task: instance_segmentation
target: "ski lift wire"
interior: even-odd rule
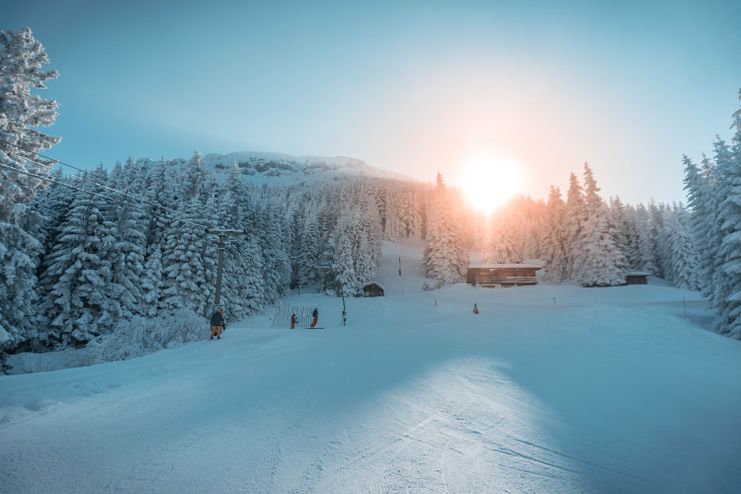
[[[45,155],[39,152],[32,151],[17,144],[12,143],[7,141],[3,139],[0,139],[0,142],[16,148],[26,152],[31,153],[58,164],[60,164],[84,173],[88,172],[88,170],[84,170],[73,165],[66,163],[62,161]]]
[[[135,199],[154,208],[159,208],[164,211],[159,215],[174,221],[181,221],[195,225],[205,229],[209,229],[209,226],[184,218],[177,219],[171,215],[167,214],[168,208],[160,204],[156,204],[146,199],[129,194],[110,187],[106,185],[91,181],[92,184],[104,189],[115,193],[123,197],[128,201]],[[30,153],[33,153],[55,162],[87,174],[90,170],[83,170],[74,166],[46,156],[40,153],[36,153],[19,146],[0,139],[0,142],[5,143]],[[67,185],[53,179],[31,174],[22,170],[5,165],[6,168],[10,168],[30,176],[46,181],[50,181],[58,184]],[[30,158],[22,157],[22,158],[38,165],[45,166],[45,164]],[[71,186],[69,187],[84,192],[90,192]],[[105,196],[98,194],[93,194],[105,198]]]
[[[88,190],[66,183],[58,181],[49,177],[44,177],[3,163],[0,163],[0,166],[13,170],[17,172],[31,177],[36,178],[42,181],[53,183],[63,186],[85,193],[95,196],[106,198],[105,195]]]
[[[51,178],[38,175],[32,173],[0,162],[0,166],[13,170],[22,174],[36,178],[40,180],[49,182],[57,184],[86,194],[103,198],[107,200],[107,196],[90,190],[86,190],[82,188],[63,182],[58,181]],[[176,237],[183,238],[180,234],[176,234]]]
[[[30,153],[35,154],[50,161],[66,166],[83,173],[89,174],[90,170],[85,170],[49,157],[40,153],[34,152],[17,145],[4,140],[0,138],[0,143],[4,143]],[[119,191],[107,185],[96,183],[99,187],[126,197],[130,195],[124,192]],[[24,156],[20,156],[24,159],[43,166],[45,164]],[[143,202],[151,206],[153,204],[142,198],[138,198]]]

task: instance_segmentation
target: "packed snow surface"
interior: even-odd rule
[[[741,426],[741,344],[703,329],[709,317],[697,293],[656,285],[590,289],[540,284],[532,287],[485,289],[459,285],[428,292],[420,291],[421,267],[406,250],[387,244],[379,281],[386,289],[387,297],[348,300],[348,326],[340,326],[341,299],[309,294],[291,296],[281,302],[319,308],[321,330],[275,328],[270,313],[230,325],[221,341],[204,341],[128,361],[0,378],[0,491],[9,493],[204,492],[286,493],[481,492],[741,492]],[[478,316],[471,313],[474,302],[481,308]]]

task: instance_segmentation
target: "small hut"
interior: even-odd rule
[[[368,297],[384,296],[384,289],[378,283],[373,282],[368,284],[363,287],[363,296]]]
[[[640,284],[647,285],[647,278],[650,274],[650,273],[639,271],[633,271],[625,273],[626,284],[631,285]]]
[[[467,274],[467,283],[484,287],[494,287],[498,286],[506,287],[537,284],[536,271],[542,268],[541,266],[534,264],[514,263],[512,264],[474,264],[469,266]]]

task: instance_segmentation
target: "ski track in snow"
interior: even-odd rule
[[[349,327],[338,327],[340,303],[336,298],[308,294],[288,297],[287,303],[320,307],[325,331],[294,331],[270,327],[270,313],[230,325],[222,341],[203,341],[125,362],[0,378],[0,493],[245,492],[311,493],[636,492],[740,492],[741,472],[734,463],[741,454],[741,433],[736,422],[741,405],[741,344],[698,328],[684,313],[686,304],[701,312],[697,293],[655,286],[597,289],[544,285],[503,290],[455,286],[432,292],[421,292],[420,246],[385,245],[380,280],[390,295],[381,299],[348,299]],[[398,278],[398,256],[402,257],[405,276]],[[474,301],[482,311],[478,317],[469,314]]]

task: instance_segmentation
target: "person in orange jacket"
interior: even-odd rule
[[[225,307],[221,306],[216,309],[212,315],[210,323],[211,323],[211,333],[210,340],[214,338],[221,339],[221,335],[223,328],[225,325],[224,308]]]

